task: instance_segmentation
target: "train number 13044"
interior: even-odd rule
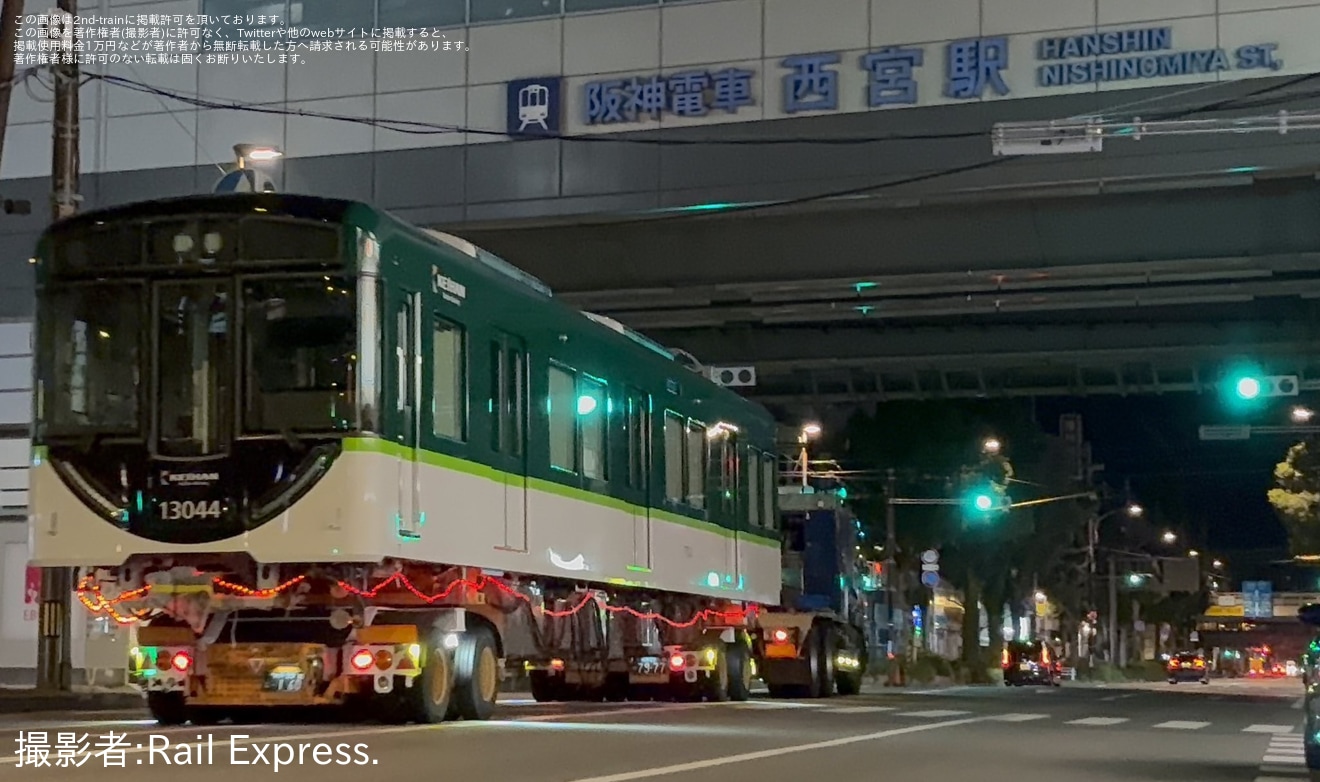
[[[207,501],[179,501],[164,501],[159,504],[160,515],[163,520],[185,520],[199,518],[219,518],[221,514],[221,504],[219,500]]]

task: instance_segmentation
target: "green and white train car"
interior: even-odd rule
[[[690,371],[664,349],[610,320],[566,307],[543,284],[458,237],[414,227],[361,203],[294,195],[244,194],[146,202],[86,213],[50,227],[39,244],[31,519],[34,565],[79,567],[82,603],[136,627],[140,668],[157,715],[168,721],[247,706],[387,700],[417,719],[486,715],[495,698],[490,671],[499,658],[525,660],[533,671],[590,689],[608,678],[734,681],[735,696],[747,676],[738,609],[779,601],[781,574],[773,419],[760,407]],[[636,660],[701,646],[713,633],[722,640],[694,666],[639,668]],[[624,638],[587,638],[605,615],[626,617]],[[555,605],[589,607],[586,623],[545,609]]]

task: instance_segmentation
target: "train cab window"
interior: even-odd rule
[[[685,437],[683,419],[667,411],[664,420],[665,472],[665,495],[667,500],[680,504],[684,499],[684,466],[683,462]]]
[[[432,348],[433,364],[432,386],[433,390],[432,409],[433,433],[437,436],[459,441],[465,441],[466,408],[465,345],[464,332],[461,326],[445,320],[437,318],[435,322]]]
[[[689,421],[687,433],[686,465],[687,481],[685,502],[691,507],[701,509],[705,507],[707,464],[707,453],[706,430],[704,426],[694,421]]]
[[[575,373],[562,367],[552,365],[549,369],[549,393],[548,400],[550,459],[552,468],[573,473],[578,472],[576,438],[576,382]]]
[[[576,404],[576,410],[581,433],[581,460],[582,472],[585,477],[602,481],[607,480],[606,459],[606,435],[608,418],[606,388],[605,384],[590,378],[582,377]]]

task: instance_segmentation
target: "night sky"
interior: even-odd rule
[[[1161,523],[1186,530],[1196,547],[1231,558],[1234,551],[1286,547],[1286,536],[1264,495],[1273,486],[1272,469],[1297,438],[1288,436],[1253,437],[1250,441],[1202,442],[1197,438],[1200,424],[1252,423],[1277,425],[1289,423],[1290,408],[1304,400],[1293,398],[1252,413],[1235,413],[1215,395],[1172,394],[1164,396],[1051,399],[1036,401],[1036,418],[1047,431],[1057,431],[1058,415],[1067,412],[1082,413],[1086,438],[1093,443],[1093,460],[1106,466],[1099,478],[1119,490],[1130,479],[1134,499],[1149,509]]]

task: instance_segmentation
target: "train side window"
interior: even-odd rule
[[[550,454],[552,468],[573,473],[577,472],[576,381],[575,372],[552,364],[549,368],[549,397],[548,401]]]
[[[498,453],[506,449],[501,425],[505,417],[505,406],[506,402],[503,398],[503,390],[506,386],[504,351],[503,344],[498,340],[492,342],[490,348],[490,364],[491,368],[489,405],[490,419],[490,445],[492,450]]]
[[[681,503],[684,499],[684,425],[682,419],[667,411],[664,420],[665,476],[665,496],[670,502]]]
[[[606,457],[606,440],[608,416],[607,411],[605,383],[582,376],[576,406],[581,434],[581,462],[583,475],[588,478],[602,481],[607,480]]]
[[[762,526],[762,509],[763,501],[760,489],[760,482],[762,462],[762,452],[749,448],[746,455],[747,473],[748,484],[747,489],[747,521],[750,527],[758,528]]]
[[[433,357],[433,395],[432,404],[433,434],[461,442],[465,439],[466,407],[465,337],[463,327],[437,317],[435,323],[432,349]]]
[[[705,508],[706,492],[706,481],[708,458],[705,426],[695,421],[689,421],[687,435],[686,470],[687,474],[686,503],[693,508],[701,509]]]
[[[762,473],[761,481],[762,503],[762,510],[765,529],[777,529],[778,525],[775,513],[774,499],[777,492],[777,481],[776,476],[777,458],[772,454],[767,453],[762,455],[761,469]]]

